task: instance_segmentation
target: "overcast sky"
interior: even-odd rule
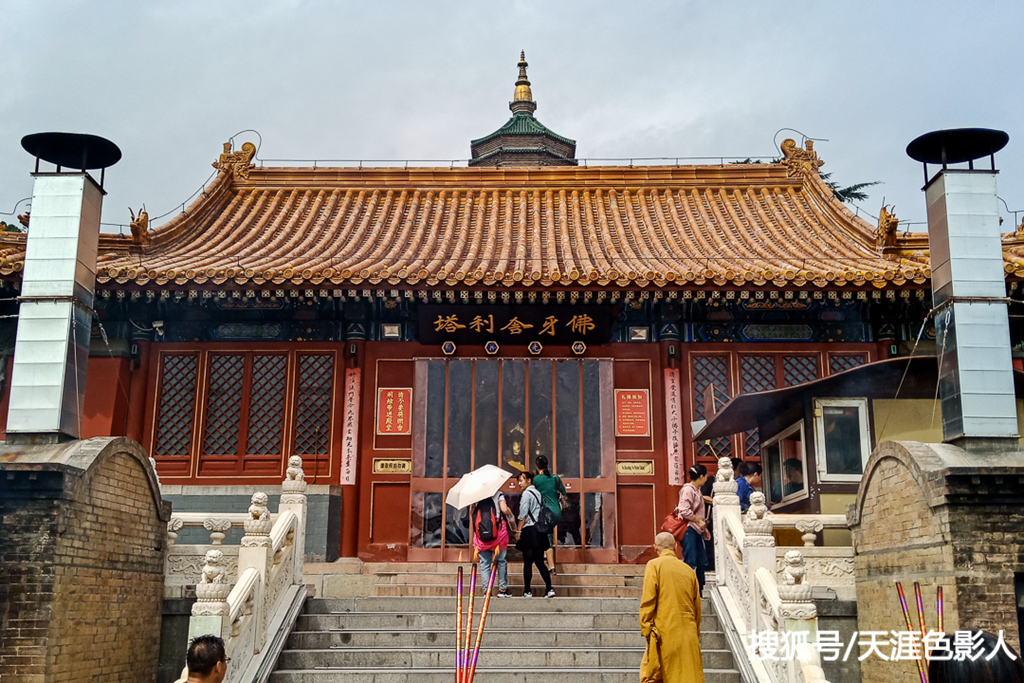
[[[129,209],[145,204],[155,225],[163,224],[208,179],[223,142],[243,129],[259,130],[261,159],[466,159],[471,139],[491,132],[507,120],[520,49],[526,50],[538,119],[561,135],[577,139],[579,158],[739,156],[770,158],[790,127],[820,141],[815,147],[840,185],[879,180],[861,210],[875,216],[885,197],[905,223],[925,220],[921,167],[904,154],[908,141],[932,129],[970,125],[1007,130],[1011,143],[998,157],[1000,194],[1011,210],[1024,209],[1024,1],[981,1],[616,2],[307,2],[301,1],[57,2],[0,0],[0,212],[7,214],[31,191],[32,158],[19,147],[23,134],[63,130],[103,135],[121,147],[123,160],[107,172],[103,222],[127,224]],[[1007,213],[1003,231],[1012,230],[1013,213]],[[244,132],[235,143],[259,138]]]

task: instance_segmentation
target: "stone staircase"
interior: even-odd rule
[[[370,597],[309,598],[271,675],[271,683],[327,683],[338,679],[351,683],[451,683],[454,677],[455,639],[455,565],[427,566],[408,563],[401,568],[368,567],[376,576]],[[566,565],[564,574],[556,575],[557,598],[492,598],[483,637],[477,671],[481,683],[593,683],[635,683],[645,643],[639,633],[637,618],[642,567],[623,565]],[[706,683],[740,683],[740,678],[709,601],[703,601],[702,644]],[[520,595],[521,568],[509,565],[510,590]],[[483,601],[478,590],[473,629],[473,640]],[[600,583],[583,583],[587,577]]]
[[[559,597],[599,598],[604,597],[640,597],[643,579],[643,566],[631,565],[596,565],[567,564],[559,566],[562,571],[552,577],[552,583]],[[458,564],[442,564],[434,568],[420,568],[408,565],[397,568],[392,565],[374,569],[375,582],[373,592],[374,596],[456,596],[455,578]],[[522,564],[510,562],[508,566],[508,577],[509,589],[516,597],[523,593]],[[538,573],[534,571],[531,587],[535,595],[539,592],[543,593],[544,584]],[[465,565],[467,583],[469,565]]]

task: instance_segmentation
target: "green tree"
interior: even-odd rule
[[[863,183],[859,183],[843,188],[841,188],[837,182],[830,180],[832,173],[827,173],[820,176],[832,190],[837,198],[846,203],[854,201],[862,201],[868,199],[868,194],[862,191],[865,188],[880,184],[882,181],[876,181]]]

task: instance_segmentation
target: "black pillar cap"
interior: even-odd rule
[[[945,129],[927,133],[915,139],[907,146],[906,151],[911,158],[926,164],[949,164],[966,162],[992,155],[1004,148],[1010,139],[1005,131],[981,128],[960,128],[958,129]]]
[[[21,139],[22,148],[35,157],[64,168],[85,170],[92,169],[104,169],[117,163],[122,157],[121,150],[111,141],[95,135],[61,132],[47,132],[27,135]]]

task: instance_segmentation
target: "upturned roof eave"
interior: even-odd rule
[[[495,131],[478,139],[470,140],[470,148],[504,135],[513,136],[546,136],[575,147],[577,141],[562,136],[555,133],[541,123],[533,116],[529,114],[514,114],[505,124]],[[520,125],[527,121],[526,126]]]

